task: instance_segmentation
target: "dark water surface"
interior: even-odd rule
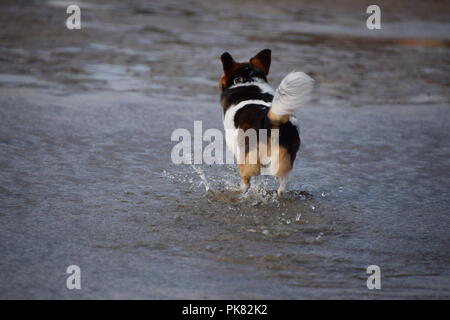
[[[0,298],[231,298],[235,299],[370,298],[450,298],[450,134],[450,18],[450,2],[382,1],[382,30],[369,32],[365,26],[367,2],[339,1],[213,1],[105,1],[79,2],[82,12],[82,30],[69,31],[65,27],[67,1],[1,1],[0,14]],[[203,130],[223,127],[217,82],[222,70],[218,58],[225,49],[242,61],[268,46],[273,51],[270,81],[275,87],[286,73],[295,68],[308,73],[318,82],[312,105],[298,111],[302,140],[302,146],[285,200],[275,197],[276,182],[266,177],[258,178],[246,196],[239,195],[239,177],[233,165],[176,165],[171,163],[171,132],[178,127],[193,130],[193,120],[203,120]],[[81,266],[82,290],[66,290],[66,267],[72,264]],[[382,290],[371,291],[366,288],[366,267],[378,264],[382,273]]]

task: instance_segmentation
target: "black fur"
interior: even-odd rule
[[[267,79],[265,73],[261,70],[258,69],[254,67],[249,63],[243,63],[238,67],[239,68],[230,74],[232,75],[228,75],[228,81],[227,81],[224,89],[228,88],[234,84],[236,79],[241,78],[242,78],[243,82],[250,82],[254,80],[255,79],[261,79],[267,83]],[[225,69],[225,65],[224,63],[224,67]]]
[[[266,102],[272,102],[273,98],[273,95],[269,93],[262,93],[259,87],[255,86],[242,86],[231,89],[227,89],[223,91],[221,99],[224,110],[224,114],[230,106],[238,104],[240,102],[253,99],[262,100]]]

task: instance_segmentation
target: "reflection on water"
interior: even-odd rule
[[[56,1],[22,3],[1,2],[0,21],[7,21],[0,31],[2,43],[0,50],[0,246],[1,298],[73,298],[73,292],[64,289],[66,266],[77,263],[83,272],[83,288],[76,298],[450,298],[448,192],[450,185],[449,88],[448,4],[442,3],[427,4],[398,1],[383,15],[385,23],[378,35],[365,29],[365,9],[349,1],[304,3],[290,1],[258,2],[165,1],[161,2],[114,1],[82,3],[82,31],[67,31],[60,26],[65,2]],[[311,74],[317,82],[314,102],[298,112],[302,138],[302,145],[285,199],[276,197],[276,183],[272,177],[257,177],[248,194],[240,194],[237,170],[229,165],[176,166],[170,162],[171,132],[177,128],[193,129],[193,120],[203,120],[203,128],[222,128],[218,81],[221,71],[218,57],[226,49],[242,61],[267,46],[274,51],[270,79],[275,86],[285,74],[295,68]],[[366,267],[373,264],[381,266],[383,289],[374,293],[366,288]]]

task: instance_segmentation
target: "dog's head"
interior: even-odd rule
[[[256,81],[261,80],[267,82],[267,74],[268,76],[271,60],[271,50],[267,49],[264,49],[247,62],[241,63],[235,62],[231,55],[227,52],[223,53],[221,57],[223,68],[223,73],[220,79],[220,85],[222,90],[223,90],[235,84]]]

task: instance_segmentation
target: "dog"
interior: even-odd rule
[[[295,110],[305,105],[308,101],[314,85],[314,80],[303,72],[290,72],[282,81],[276,91],[268,84],[268,77],[271,61],[271,50],[265,48],[247,62],[240,63],[235,61],[228,52],[222,53],[221,58],[223,73],[220,79],[221,96],[220,100],[224,115],[223,119],[227,146],[236,158],[238,154],[243,155],[244,161],[238,162],[238,167],[241,180],[241,190],[244,194],[250,187],[251,177],[260,175],[262,169],[267,168],[268,174],[277,177],[279,182],[278,196],[282,197],[286,190],[289,172],[291,172],[296,156],[301,144],[298,126],[295,116]],[[257,137],[256,145],[250,145],[245,136],[242,144],[242,137],[250,128],[258,132],[265,128],[267,133],[266,138]],[[263,147],[265,148],[269,161],[263,160],[261,154]],[[275,129],[278,134],[276,149],[274,143]],[[248,161],[253,156],[256,161]]]

